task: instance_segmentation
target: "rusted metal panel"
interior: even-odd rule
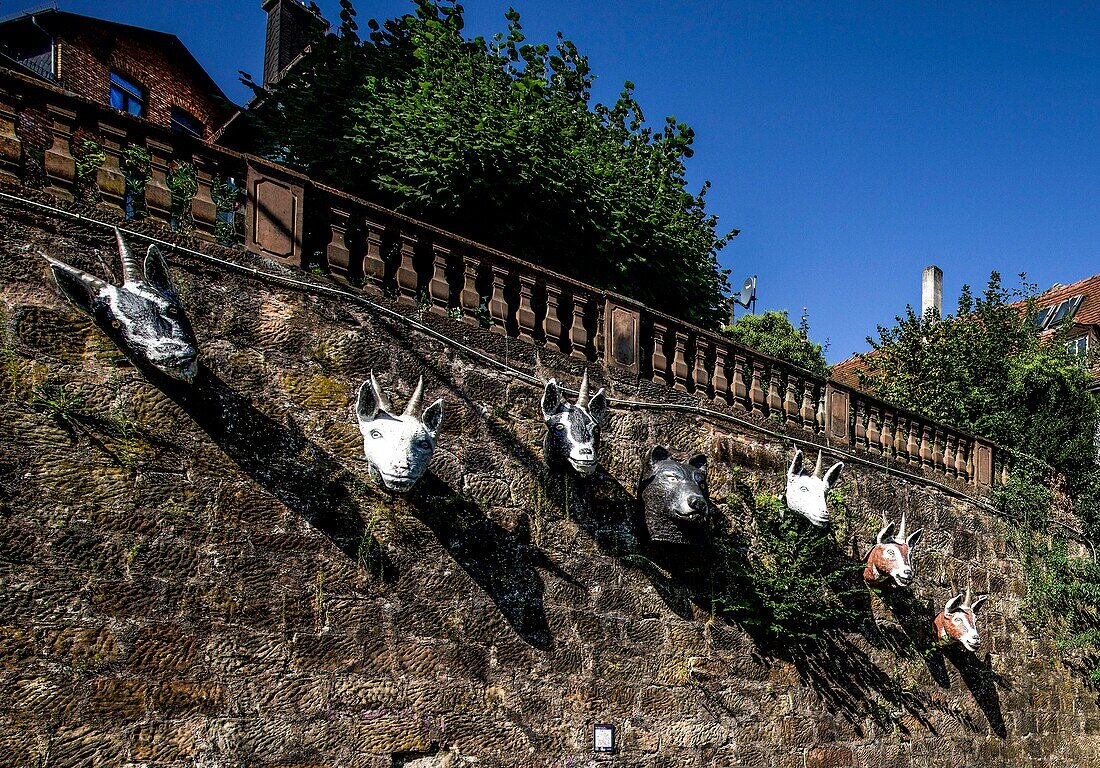
[[[303,188],[284,178],[279,178],[260,171],[249,164],[247,182],[246,247],[251,251],[284,264],[300,265],[302,256],[303,198]]]
[[[605,358],[607,362],[636,374],[640,372],[640,313],[636,310],[618,305],[609,300],[605,304],[604,319]]]

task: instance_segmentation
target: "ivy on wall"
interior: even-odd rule
[[[198,190],[198,178],[196,169],[192,163],[185,161],[175,161],[170,167],[166,181],[171,194],[171,214],[170,225],[173,231],[183,234],[190,233],[194,228],[194,221],[191,206],[193,200]]]
[[[138,145],[129,145],[123,150],[120,164],[125,180],[125,211],[127,218],[141,220],[145,218],[148,213],[145,192],[147,184],[151,177],[151,156],[148,150]]]

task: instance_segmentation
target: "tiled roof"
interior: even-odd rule
[[[1084,297],[1082,303],[1077,309],[1073,317],[1073,323],[1088,325],[1095,325],[1100,324],[1100,274],[1077,281],[1078,282],[1048,290],[1037,298],[1037,305],[1039,309],[1056,305],[1062,301],[1080,295]]]
[[[860,383],[860,374],[867,370],[862,355],[856,355],[838,363],[831,368],[830,376],[833,380],[850,387],[858,388]]]

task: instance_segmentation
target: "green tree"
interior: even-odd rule
[[[786,311],[770,311],[757,315],[742,315],[734,324],[723,328],[722,332],[736,343],[782,360],[788,361],[821,377],[828,376],[828,369],[821,345],[814,343],[808,339],[808,326],[804,318],[800,330],[793,327]]]
[[[865,356],[861,384],[887,400],[934,419],[950,423],[1046,463],[1066,477],[1068,490],[1077,502],[1078,513],[1091,529],[1099,530],[1096,506],[1097,470],[1095,437],[1100,414],[1100,403],[1089,388],[1093,381],[1088,369],[1092,361],[1070,355],[1065,348],[1065,328],[1041,339],[1033,331],[1038,306],[1034,286],[1026,284],[1022,274],[1020,289],[1004,289],[999,273],[994,272],[983,295],[976,297],[964,286],[955,315],[941,320],[916,314],[911,308],[890,327],[878,327],[878,340],[867,338],[875,350]]]
[[[718,235],[716,218],[705,211],[706,184],[697,194],[686,190],[685,161],[692,156],[693,130],[670,116],[659,129],[648,125],[628,81],[614,105],[589,104],[593,77],[587,59],[559,33],[555,46],[527,43],[516,11],[506,13],[506,30],[489,39],[463,37],[463,7],[452,0],[414,0],[414,12],[382,23],[368,21],[369,35],[361,39],[351,2],[342,0],[340,34],[317,39],[307,57],[267,91],[247,79],[259,97],[250,115],[251,150],[301,170],[315,178],[599,286],[629,295],[655,308],[711,328],[726,316],[727,273],[718,267],[717,254],[737,232]]]

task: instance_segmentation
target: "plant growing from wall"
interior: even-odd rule
[[[198,178],[196,169],[192,163],[185,161],[172,162],[166,181],[171,194],[171,214],[170,225],[173,231],[183,234],[190,233],[194,227],[194,221],[191,206],[198,189]]]
[[[83,138],[75,143],[73,154],[76,164],[76,172],[75,183],[77,198],[82,202],[89,205],[93,205],[99,202],[101,198],[98,182],[98,172],[107,160],[107,156],[99,142],[90,138]]]
[[[237,186],[230,177],[215,176],[211,188],[211,196],[216,209],[214,234],[217,242],[226,246],[230,246],[236,243],[238,238],[237,221],[237,213],[239,205],[239,191]]]
[[[712,604],[716,611],[736,621],[766,640],[796,643],[817,639],[822,633],[840,628],[851,613],[845,601],[863,592],[858,576],[863,566],[844,556],[830,536],[812,528],[802,516],[784,510],[782,501],[776,496],[768,494],[751,495],[745,487],[739,489],[751,509],[751,526],[740,538],[719,532],[715,535],[716,577],[713,583]]]
[[[151,155],[146,148],[131,144],[124,149],[121,156],[120,167],[123,173],[125,182],[125,194],[124,207],[127,218],[141,220],[145,218],[148,212],[145,195],[146,186],[151,177]]]

